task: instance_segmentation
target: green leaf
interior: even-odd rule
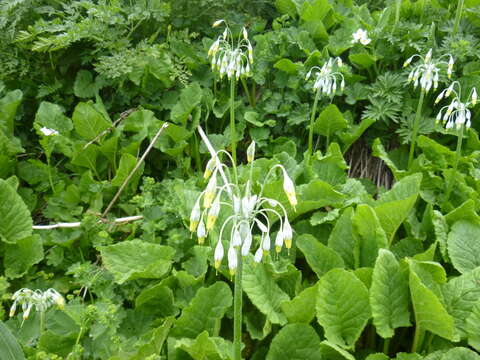
[[[195,338],[194,340],[186,338],[178,340],[175,344],[175,347],[183,350],[189,354],[194,360],[228,360],[233,358],[233,345],[231,342],[219,337],[209,337],[208,332],[204,331]]]
[[[105,118],[101,111],[97,110],[94,106],[92,102],[80,102],[75,108],[72,117],[73,123],[76,131],[80,136],[86,140],[91,140],[101,133],[103,131],[107,129],[111,126],[111,122]]]
[[[211,248],[208,247],[195,245],[190,252],[193,255],[187,260],[182,262],[182,268],[186,270],[189,273],[196,277],[202,276],[207,272],[208,268],[208,264],[207,260],[212,252]]]
[[[315,285],[305,289],[293,299],[282,303],[281,307],[290,323],[304,323],[308,324],[312,321],[315,315],[316,297],[318,292],[317,285],[318,283]]]
[[[309,164],[305,169],[311,179],[319,179],[328,183],[333,186],[345,183],[347,176],[347,172],[348,166],[345,161],[339,145],[335,142],[330,144],[326,154],[323,156],[320,152],[316,152],[310,160]]]
[[[357,278],[354,274],[343,269],[333,269],[323,276],[319,281],[316,311],[318,321],[325,331],[325,337],[332,343],[347,349],[353,349],[356,342],[371,316],[368,291],[362,281]]]
[[[0,130],[4,132],[7,137],[13,137],[14,129],[14,120],[16,113],[17,109],[21,102],[23,97],[23,92],[17,89],[9,92],[2,98],[0,100]]]
[[[444,298],[444,302],[448,313],[452,315],[455,321],[456,329],[462,339],[467,337],[468,329],[467,320],[480,296],[480,289],[479,285],[480,277],[480,268],[477,268],[460,276],[450,279],[442,288],[442,293]]]
[[[109,246],[100,247],[100,251],[104,265],[108,271],[112,273],[116,282],[122,285],[125,281],[141,278],[161,278],[169,271],[175,251],[172,247],[149,243],[136,239],[129,241],[125,241]]]
[[[345,131],[338,134],[338,136],[342,143],[342,153],[345,154],[352,144],[374,123],[375,123],[375,119],[365,118],[357,125],[351,126]]]
[[[455,341],[455,330],[453,318],[446,310],[443,304],[434,292],[428,287],[426,285],[416,271],[420,271],[413,260],[408,261],[410,269],[409,276],[409,284],[412,302],[415,315],[416,324],[415,325],[423,330],[427,330],[437,335],[445,338],[449,340]]]
[[[373,267],[378,253],[378,249],[388,247],[388,243],[386,235],[378,219],[374,210],[368,204],[361,204],[356,207],[355,213],[352,219],[352,222],[354,233],[358,238],[357,245],[359,253],[359,266],[364,267]]]
[[[283,14],[288,14],[291,18],[295,18],[297,14],[297,10],[295,5],[293,1],[291,0],[275,0],[275,5],[279,12]]]
[[[480,216],[476,212],[476,202],[470,199],[464,202],[464,203],[453,210],[446,215],[445,214],[445,219],[448,225],[451,226],[456,222],[460,220],[469,221],[475,224],[480,225]]]
[[[32,219],[29,211],[22,199],[12,187],[4,180],[0,179],[0,240],[12,244],[16,243],[17,241],[29,236],[32,234]]]
[[[207,331],[209,335],[214,336],[218,335],[220,327],[220,322],[226,311],[232,304],[232,294],[229,286],[223,282],[217,282],[207,288],[202,288],[198,290],[195,296],[187,307],[183,310],[181,315],[177,320],[170,334],[176,337],[185,337],[194,338],[204,331]]]
[[[267,355],[266,360],[317,360],[321,358],[320,351],[320,340],[315,330],[310,326],[306,324],[288,324],[279,331],[272,341]]]
[[[202,97],[202,90],[200,86],[197,82],[193,82],[184,89],[182,90],[180,95],[179,100],[174,106],[171,111],[171,120],[175,123],[183,125],[187,125],[186,124],[188,117],[201,101]]]
[[[403,178],[394,185],[392,189],[382,195],[375,205],[374,209],[390,243],[391,243],[397,230],[412,210],[419,194],[422,177],[421,173],[417,173]]]
[[[385,249],[380,249],[379,254],[374,267],[370,292],[370,301],[374,323],[378,334],[384,338],[391,338],[394,334],[395,328],[410,326],[409,316],[408,279],[408,275],[405,269],[401,268],[393,253]]]
[[[136,157],[127,153],[121,155],[119,166],[114,178],[110,181],[113,186],[121,186],[125,180],[129,175],[135,167],[137,163]],[[133,175],[129,181],[130,184],[134,184],[131,186],[135,187],[139,180],[143,172],[143,168],[144,164],[142,164],[136,171]]]
[[[455,347],[445,352],[439,359],[440,360],[478,360],[480,359],[480,355],[479,355],[473,351],[467,348],[461,347]],[[426,360],[429,358],[427,357],[424,359]]]
[[[321,135],[332,138],[335,133],[348,128],[348,123],[336,105],[330,104],[321,112],[314,124],[314,132]]]
[[[355,54],[350,54],[349,56],[349,60],[354,64],[358,66],[363,69],[366,69],[370,67],[375,64],[377,58],[368,53],[357,53]]]
[[[466,320],[466,331],[468,335],[468,344],[474,348],[478,351],[480,351],[480,299],[478,299],[472,309],[470,314]]]
[[[22,349],[13,335],[4,323],[0,320],[0,358],[3,360],[24,360],[25,358]]]
[[[445,260],[448,260],[447,253],[448,226],[444,216],[443,216],[441,212],[437,210],[433,210],[432,217],[432,222],[434,227],[434,231],[436,240],[439,245],[440,252]]]
[[[145,360],[149,356],[161,353],[162,349],[174,320],[173,317],[168,317],[161,326],[156,328],[152,331],[152,335],[148,342],[140,347],[136,355],[130,360]]]
[[[298,73],[301,67],[301,65],[294,63],[289,59],[285,58],[283,58],[279,60],[273,65],[274,68],[278,69],[287,73],[287,74],[294,75]]]
[[[390,358],[386,355],[381,353],[377,353],[375,354],[371,354],[364,360],[390,360]]]
[[[329,341],[325,341],[327,340],[321,342],[320,346],[320,350],[322,355],[322,358],[328,360],[356,360],[354,356],[352,355],[347,351],[335,344]]]
[[[22,239],[17,240],[16,244],[7,244],[5,250],[4,264],[5,270],[5,275],[9,278],[17,278],[23,276],[30,268],[32,266],[40,262],[44,256],[42,240],[39,235],[33,235]]]
[[[95,97],[97,90],[98,92],[98,87],[95,83],[91,72],[86,70],[80,70],[77,74],[75,79],[74,86],[74,92],[75,96],[82,98],[90,98]]]
[[[158,317],[166,317],[172,315],[176,315],[178,311],[174,304],[174,298],[172,290],[167,286],[161,283],[145,289],[139,294],[135,300],[135,308],[139,308],[143,310]]]
[[[401,170],[397,164],[395,164],[393,160],[391,160],[387,152],[381,142],[379,138],[375,139],[372,145],[372,154],[377,157],[384,161],[385,163],[389,168],[392,172],[396,180],[399,180],[406,175],[407,172],[405,170]]]
[[[304,234],[296,238],[297,247],[301,250],[305,257],[309,266],[316,273],[319,278],[333,268],[343,268],[344,264],[343,259],[332,249],[324,245],[313,236],[309,234]]]
[[[255,264],[249,256],[244,263],[243,274],[243,289],[253,304],[264,314],[271,323],[276,324],[284,325],[287,321],[285,314],[281,311],[281,304],[285,301],[289,301],[289,296],[284,292],[280,288],[275,282],[263,263]]]
[[[453,265],[460,273],[465,273],[474,269],[480,265],[480,248],[478,245],[478,239],[480,239],[480,225],[467,221],[460,220],[453,225],[448,236],[448,252]]]
[[[37,123],[39,127],[46,127],[50,129],[54,129],[63,135],[68,135],[73,128],[72,120],[64,115],[64,111],[59,105],[44,101],[39,104],[40,105],[35,116],[35,123]]]
[[[328,240],[328,247],[336,251],[343,259],[346,266],[353,269],[358,266],[358,249],[356,243],[356,239],[353,233],[352,219],[354,212],[352,207],[346,209],[337,221],[332,231]]]

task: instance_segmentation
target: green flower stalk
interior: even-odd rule
[[[427,93],[432,89],[435,90],[438,88],[441,66],[446,65],[448,78],[451,78],[454,62],[452,55],[444,55],[437,59],[432,59],[432,49],[430,49],[424,57],[418,54],[415,54],[407,59],[402,67],[408,67],[412,61],[417,58],[420,59],[411,70],[408,76],[408,82],[413,84],[415,89],[420,86],[421,91],[419,100],[416,111],[411,142],[410,146],[408,162],[408,169],[410,169],[412,164],[419,127],[424,98]],[[447,56],[449,62],[441,60]]]
[[[342,60],[338,57],[334,58],[329,58],[322,67],[314,66],[307,73],[305,80],[308,80],[312,75],[314,79],[313,89],[315,90],[315,97],[310,120],[308,144],[308,155],[313,156],[313,127],[317,109],[318,101],[321,95],[329,97],[333,97],[337,90],[337,83],[340,79],[340,90],[343,91],[345,86],[345,82],[343,74],[335,70],[343,65]],[[366,42],[366,33],[361,39]],[[328,138],[326,146],[328,149]],[[358,40],[360,41],[360,36]]]
[[[225,74],[230,82],[230,120],[231,142],[231,150],[233,162],[236,163],[236,139],[235,116],[234,102],[236,85],[237,81],[246,77],[251,76],[251,66],[253,63],[253,48],[248,38],[248,34],[245,27],[242,28],[242,31],[236,42],[226,21],[224,20],[217,20],[213,25],[215,28],[223,23],[225,26],[224,32],[218,37],[210,47],[208,54],[211,64],[212,71],[217,72],[222,80]]]
[[[226,208],[229,209],[229,214],[220,226],[218,238],[214,247],[214,266],[218,271],[226,255],[228,268],[231,276],[235,276],[234,303],[234,338],[235,360],[241,360],[242,274],[242,267],[243,257],[248,255],[251,249],[256,247],[254,262],[259,263],[269,253],[272,246],[271,231],[274,219],[279,221],[279,228],[274,244],[277,254],[284,247],[291,249],[293,233],[290,225],[285,207],[277,200],[264,196],[264,189],[267,182],[277,169],[283,177],[283,189],[291,206],[295,208],[297,201],[294,184],[284,167],[280,164],[274,165],[265,176],[258,194],[254,194],[252,187],[253,165],[255,150],[254,142],[247,148],[247,158],[250,169],[249,180],[244,184],[240,184],[236,176],[232,178],[228,167],[220,161],[220,156],[224,155],[230,158],[230,154],[224,150],[216,151],[200,126],[198,130],[211,155],[211,159],[207,164],[204,176],[208,181],[206,188],[199,196],[195,202],[190,217],[190,232],[196,232],[199,244],[203,244],[206,238],[216,225],[220,212]],[[261,234],[259,242],[255,244],[253,235],[255,231]],[[234,175],[236,173],[234,162]]]
[[[471,111],[468,109],[475,106],[478,100],[476,88],[472,88],[465,102],[462,102],[461,97],[461,87],[458,81],[454,81],[450,86],[442,91],[438,96],[435,102],[436,103],[440,102],[443,98],[447,98],[453,95],[453,98],[449,105],[443,106],[440,110],[436,118],[437,123],[441,122],[448,129],[454,129],[457,133],[457,143],[453,168],[447,184],[447,188],[443,204],[445,206],[449,199],[452,189],[453,189],[454,177],[457,170],[460,157],[463,138],[465,128],[468,129],[471,127]]]

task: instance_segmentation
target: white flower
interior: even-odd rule
[[[353,38],[352,43],[356,43],[359,42],[363,45],[367,45],[372,41],[368,37],[367,31],[360,28],[354,33],[352,35]]]
[[[321,68],[317,66],[313,66],[308,72],[306,76],[307,81],[314,72],[314,81],[313,89],[317,91],[328,96],[334,95],[337,89],[337,82],[339,78],[341,81],[340,87],[343,92],[345,84],[344,78],[342,74],[338,71],[334,71],[334,66],[342,67],[342,63],[341,59],[337,57],[338,58],[330,58]]]
[[[450,104],[441,108],[436,118],[437,123],[441,121],[445,126],[448,129],[455,127],[459,130],[463,125],[467,128],[471,128],[471,113],[469,108],[475,106],[477,101],[477,93],[475,87],[471,90],[470,94],[465,102],[461,102],[461,89],[460,84],[455,80],[450,86],[442,91],[437,97],[436,102],[437,104],[443,97],[448,98],[451,94],[455,94]],[[454,89],[456,85],[457,89]]]
[[[247,149],[247,162],[249,163],[253,162],[254,157],[255,153],[255,141],[252,141],[248,148]]]
[[[424,92],[429,92],[432,87],[435,91],[438,86],[439,79],[440,65],[447,65],[447,74],[449,79],[452,73],[454,61],[452,55],[444,55],[436,60],[432,60],[432,50],[431,48],[423,58],[419,53],[412,56],[406,60],[403,66],[406,67],[411,63],[414,58],[418,58],[421,60],[413,67],[408,76],[408,82],[413,82],[415,88],[419,85]],[[445,57],[450,57],[448,62],[440,60]]]
[[[43,292],[40,290],[33,290],[26,288],[22,288],[14,293],[12,297],[14,301],[10,310],[9,317],[14,317],[18,303],[22,306],[23,316],[24,320],[28,318],[30,314],[32,308],[35,307],[36,311],[45,312],[51,305],[56,304],[59,308],[63,309],[65,302],[64,298],[58,293],[55,289],[51,288]]]
[[[237,253],[234,247],[230,247],[228,251],[228,265],[230,272],[230,274],[233,276],[235,274],[237,266],[238,261],[237,257]]]
[[[224,251],[222,241],[219,239],[215,248],[214,257],[215,264],[215,268],[218,269],[220,266],[224,255]]]
[[[42,127],[41,129],[40,127],[40,131],[43,135],[48,136],[54,136],[59,134],[59,132],[53,129],[51,129],[46,127]]]

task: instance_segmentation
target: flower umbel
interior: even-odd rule
[[[29,316],[32,308],[35,307],[36,311],[41,312],[45,312],[51,305],[56,304],[59,308],[63,309],[65,302],[64,298],[56,290],[52,288],[45,291],[38,290],[33,290],[26,288],[22,288],[14,293],[12,297],[14,301],[12,306],[10,309],[10,317],[14,316],[18,305],[22,305],[23,319],[26,320]]]
[[[258,194],[252,194],[252,177],[243,185],[238,183],[235,176],[232,182],[228,167],[220,161],[220,156],[225,155],[230,158],[230,154],[223,150],[216,152],[201,129],[198,129],[213,158],[217,159],[206,190],[199,195],[192,210],[190,230],[198,227],[197,235],[201,244],[209,233],[214,227],[220,212],[226,208],[230,208],[230,214],[224,221],[220,228],[219,234],[214,253],[215,268],[219,268],[225,255],[227,255],[228,265],[231,275],[234,275],[237,267],[239,252],[244,256],[249,253],[257,237],[254,238],[254,232],[260,234],[260,241],[254,257],[255,262],[260,262],[265,255],[270,251],[271,243],[270,233],[273,219],[278,219],[280,224],[275,243],[276,252],[280,252],[283,244],[289,249],[292,244],[292,230],[288,220],[286,209],[279,201],[264,196],[263,191],[266,183],[276,169],[280,169],[284,183],[283,187],[291,206],[295,206],[297,202],[294,184],[283,166],[279,164],[273,166],[265,177]],[[251,176],[253,167],[254,145],[249,147],[249,163]],[[205,198],[211,197],[210,193],[216,194],[212,204],[209,199],[205,205]],[[228,246],[222,243],[224,234],[228,234],[227,239]],[[207,226],[203,226],[203,217],[207,217]],[[203,210],[197,208],[202,203],[203,198]],[[224,249],[228,249],[227,254]]]
[[[458,81],[454,81],[449,87],[440,92],[435,102],[436,103],[440,102],[445,97],[454,96],[450,104],[442,107],[437,115],[436,120],[437,123],[441,121],[448,130],[455,126],[459,130],[463,125],[467,128],[471,128],[471,113],[469,108],[475,106],[477,102],[477,91],[473,87],[465,102],[461,102],[461,87]]]
[[[430,49],[424,57],[418,54],[415,54],[406,60],[403,66],[406,67],[416,58],[420,59],[411,70],[408,77],[408,82],[413,82],[415,88],[420,84],[421,89],[428,93],[432,87],[435,91],[437,89],[439,80],[440,66],[445,65],[447,66],[447,75],[450,80],[453,70],[454,60],[452,56],[447,53],[436,60],[432,59],[432,49]],[[443,58],[448,58],[448,62],[441,59]]]
[[[339,71],[335,71],[335,66],[340,67],[343,65],[342,60],[338,57],[334,58],[329,58],[321,68],[317,66],[313,66],[308,72],[306,76],[307,81],[313,73],[315,81],[313,87],[315,90],[327,96],[334,95],[337,89],[337,81],[340,80],[340,88],[342,92],[346,84],[345,83],[344,76]]]
[[[251,76],[251,66],[253,63],[253,48],[248,38],[248,34],[245,27],[242,28],[242,33],[238,38],[236,44],[234,38],[228,25],[225,20],[217,20],[212,27],[216,27],[223,23],[225,24],[225,30],[212,44],[208,52],[208,56],[210,59],[212,70],[218,72],[221,79],[225,74],[229,80],[234,76],[237,80],[243,76]]]
[[[368,36],[367,31],[360,28],[356,32],[352,34],[353,40],[352,38],[352,43],[360,43],[363,45],[368,45],[371,41],[370,37],[369,39]]]

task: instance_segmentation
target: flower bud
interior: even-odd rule
[[[189,227],[190,232],[194,232],[196,229],[198,225],[200,218],[200,208],[199,199],[197,199],[197,201],[195,203],[190,216],[190,229]]]
[[[473,88],[472,94],[471,97],[471,101],[472,105],[476,105],[477,101],[477,95],[476,88]]]
[[[17,303],[15,300],[11,308],[10,309],[9,316],[12,317],[15,315]]]
[[[294,184],[292,180],[289,177],[285,170],[283,171],[284,175],[283,187],[285,194],[286,194],[290,204],[291,204],[294,209],[297,204],[296,194]]]
[[[256,263],[260,263],[262,259],[263,255],[263,252],[261,247],[259,247],[256,251],[254,257],[254,262]]]
[[[289,223],[287,218],[285,218],[284,222],[283,231],[283,235],[285,243],[285,245],[287,249],[290,249],[292,245],[292,237],[293,239],[292,229]]]
[[[403,66],[404,68],[408,66],[411,62],[413,58],[414,57],[412,57],[408,58],[404,63]]]
[[[262,248],[266,254],[267,253],[270,251],[271,244],[271,240],[270,237],[268,233],[267,232],[263,239],[262,244]]]
[[[232,242],[232,246],[237,247],[239,247],[241,245],[242,241],[240,233],[237,227],[236,226],[233,233]]]
[[[220,207],[220,199],[221,193],[219,193],[215,199],[210,209],[209,210],[207,217],[207,221],[206,230],[208,231],[212,229],[215,223],[219,213]]]
[[[282,229],[279,229],[279,230],[276,236],[275,243],[275,249],[278,254],[281,250],[283,245],[284,238]]]
[[[206,231],[205,226],[203,220],[200,220],[200,221],[198,225],[197,234],[198,242],[201,246],[203,244],[206,237]]]
[[[205,191],[204,198],[204,202],[203,204],[206,209],[210,208],[211,205],[216,194],[216,189],[217,185],[215,173],[211,178],[209,182]]]
[[[217,164],[217,159],[216,157],[212,157],[207,163],[204,174],[204,179],[208,179],[211,175],[215,168]]]
[[[247,159],[248,163],[252,163],[254,159],[255,153],[255,141],[252,141],[248,148],[247,149]]]
[[[247,236],[244,238],[242,246],[241,251],[242,256],[246,256],[249,253],[252,242],[252,235],[250,231],[248,231]]]
[[[243,27],[243,38],[246,40],[248,40],[248,35],[247,31],[245,27]]]
[[[425,58],[424,62],[425,60],[425,63],[431,62],[430,61],[432,57],[432,49],[429,49],[429,50],[426,55]]]
[[[215,21],[212,26],[212,27],[216,27],[218,26],[223,22],[225,21],[222,19]]]
[[[230,247],[228,251],[228,265],[230,272],[231,276],[235,275],[236,270],[237,266],[238,259],[237,258],[237,254],[234,248],[235,247]]]
[[[219,239],[215,248],[214,256],[215,268],[218,270],[220,266],[224,255],[224,251],[223,246],[221,239]]]

